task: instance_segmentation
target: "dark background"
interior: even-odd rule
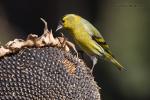
[[[94,73],[95,79],[100,87],[102,88],[101,91],[102,100],[150,100],[150,58],[149,54],[150,48],[150,43],[149,39],[150,33],[150,0],[40,0],[4,0],[0,2],[0,40],[2,44],[5,44],[6,42],[15,38],[24,38],[30,33],[35,33],[41,35],[43,31],[43,24],[40,19],[40,17],[44,18],[48,22],[49,28],[55,30],[57,26],[59,18],[68,13],[74,13],[80,15],[88,20],[98,28],[105,39],[110,46],[112,51],[120,63],[126,67],[127,71],[120,72],[111,64],[107,62],[100,60],[94,69]],[[58,36],[58,33],[53,34]]]

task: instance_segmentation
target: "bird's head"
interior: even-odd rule
[[[78,26],[79,21],[80,23],[81,17],[80,16],[73,14],[68,14],[63,17],[62,18],[59,23],[58,27],[57,27],[56,31],[59,30],[63,28],[64,29],[73,30],[74,29],[77,24]]]

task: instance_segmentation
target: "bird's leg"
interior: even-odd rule
[[[78,57],[78,53],[75,46],[72,42],[68,41],[66,41],[66,44],[74,50],[76,54],[77,59]]]
[[[97,57],[93,56],[90,56],[90,57],[93,62],[93,64],[91,70],[91,74],[93,71],[94,67],[96,64],[98,60]]]

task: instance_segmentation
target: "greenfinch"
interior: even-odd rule
[[[68,14],[64,16],[63,16],[56,30],[63,29],[68,30],[69,33],[73,38],[75,42],[81,49],[82,50],[90,57],[93,62],[92,71],[94,67],[98,60],[98,58],[100,58],[111,62],[120,70],[124,69],[124,67],[116,60],[112,54],[108,45],[105,41],[101,34],[100,33],[90,22],[83,18],[78,15],[72,14]]]

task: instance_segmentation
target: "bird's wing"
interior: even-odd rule
[[[110,52],[109,46],[104,39],[100,33],[91,23],[84,19],[82,19],[83,23],[84,23],[84,27],[85,27],[89,34],[92,38],[94,40],[101,46],[103,47],[103,49],[111,55],[112,55],[111,50]]]

